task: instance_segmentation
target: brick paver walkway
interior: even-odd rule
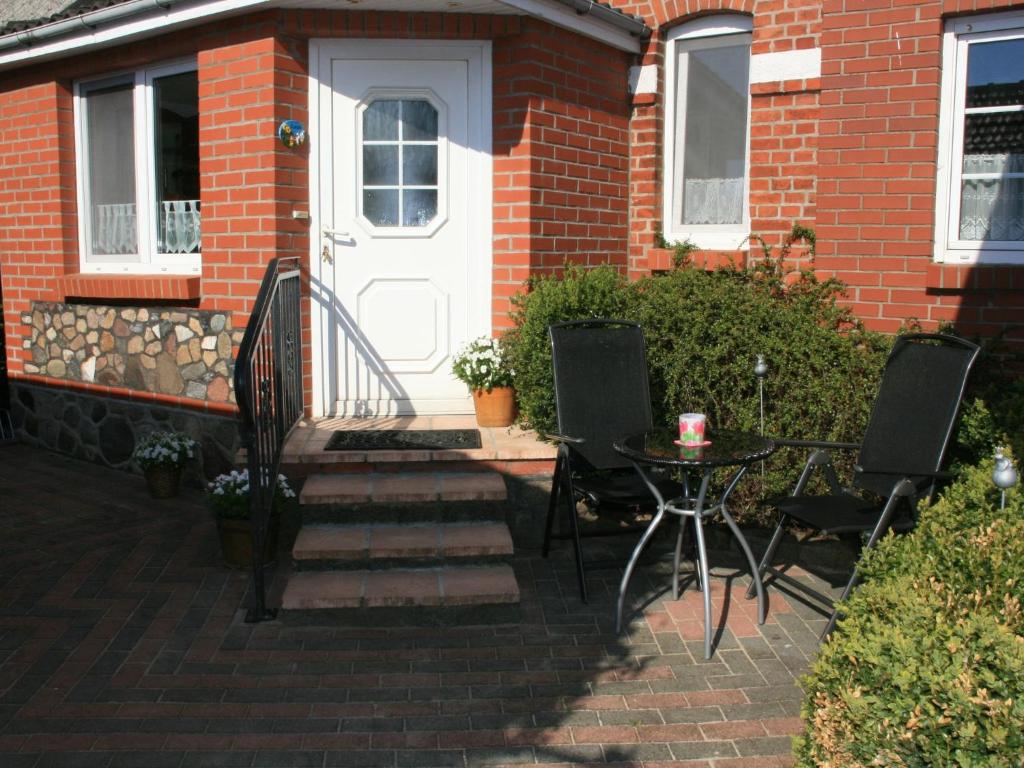
[[[753,603],[742,599],[746,581],[725,567],[713,582],[717,616],[728,615],[712,661],[703,662],[700,597],[691,587],[679,602],[663,599],[669,580],[662,567],[642,566],[635,581],[636,613],[627,636],[613,634],[615,571],[593,574],[591,605],[579,604],[569,556],[518,557],[515,564],[523,595],[523,621],[516,626],[428,629],[366,629],[292,626],[281,621],[251,627],[241,620],[247,575],[219,565],[215,528],[198,492],[186,491],[179,500],[153,501],[146,494],[141,479],[21,446],[0,448],[0,767],[359,766],[598,765],[727,768],[789,765],[790,735],[798,731],[799,690],[794,680],[807,669],[823,619],[789,604],[773,589],[769,624],[757,628]]]

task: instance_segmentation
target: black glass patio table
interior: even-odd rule
[[[658,510],[631,555],[621,581],[617,606],[616,631],[621,631],[623,609],[629,582],[638,559],[667,513],[679,516],[680,524],[675,550],[673,578],[673,599],[679,598],[679,569],[686,519],[692,519],[697,552],[697,575],[703,595],[705,628],[705,658],[710,659],[712,650],[712,624],[708,561],[702,521],[720,512],[747,559],[758,601],[758,623],[763,624],[766,616],[764,591],[750,547],[728,510],[727,501],[750,465],[771,455],[777,448],[769,438],[743,432],[719,431],[709,434],[709,442],[703,446],[689,447],[678,444],[678,432],[674,429],[659,429],[628,436],[614,443],[614,449],[630,460],[658,503]],[[653,466],[681,471],[681,495],[666,499],[647,475]],[[717,500],[709,500],[709,488],[716,469],[729,468],[733,470]]]

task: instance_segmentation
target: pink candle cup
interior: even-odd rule
[[[706,418],[705,414],[697,413],[687,413],[679,415],[679,441],[685,446],[696,446],[704,444],[706,440],[705,435]]]

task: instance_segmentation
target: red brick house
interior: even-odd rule
[[[819,270],[846,280],[855,312],[876,328],[892,332],[909,318],[990,333],[1023,319],[1024,257],[1024,2],[874,0],[455,0],[18,0],[0,9],[0,258],[8,366],[19,420],[30,439],[114,464],[123,463],[138,425],[169,422],[187,429],[206,419],[210,454],[226,461],[232,448],[231,363],[265,266],[274,256],[296,256],[308,272],[306,402],[311,415],[464,412],[472,406],[449,372],[449,356],[462,342],[507,327],[509,300],[529,275],[571,262],[614,264],[633,277],[670,265],[658,236],[699,245],[698,265],[744,257],[751,232],[776,241],[797,222],[817,229]]]

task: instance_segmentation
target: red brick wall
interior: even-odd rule
[[[494,51],[494,276],[493,319],[495,328],[509,327],[510,297],[520,290],[528,275],[558,270],[566,261],[588,265],[609,263],[626,268],[628,200],[628,94],[625,86],[630,57],[600,44],[536,21],[523,21],[522,34],[496,40]]]
[[[267,12],[6,74],[0,91],[0,241],[7,341],[12,373],[22,371],[24,327],[19,319],[33,300],[62,299],[61,291],[89,291],[89,279],[59,279],[78,270],[71,79],[195,54],[200,78],[204,247],[201,294],[193,283],[139,281],[139,292],[178,301],[201,296],[199,307],[232,310],[236,324],[244,323],[266,262],[275,255],[309,256],[308,225],[290,215],[309,206],[306,150],[285,150],[274,136],[284,116],[307,121],[307,40],[313,36],[484,39],[494,40],[494,325],[506,327],[511,297],[531,273],[556,270],[567,260],[586,264],[613,263],[635,276],[647,272],[662,214],[662,153],[665,106],[657,94],[626,96],[625,73],[631,64],[663,66],[667,31],[702,14],[736,12],[753,18],[753,54],[822,47],[822,80],[753,84],[751,140],[751,230],[776,243],[796,221],[817,227],[820,270],[849,282],[852,307],[875,328],[893,331],[910,316],[930,327],[946,319],[985,333],[1024,319],[1024,269],[1003,267],[971,268],[935,265],[932,258],[942,22],[945,15],[1024,6],[1023,2],[856,0],[612,0],[622,10],[641,15],[656,32],[639,58],[531,19],[460,14],[390,14],[317,10]]]
[[[31,300],[63,299],[68,290],[87,298],[110,298],[104,293],[136,290],[140,298],[162,296],[170,303],[191,301],[201,308],[231,311],[236,328],[245,323],[266,263],[275,256],[298,255],[306,265],[309,251],[308,223],[291,218],[293,209],[309,210],[307,149],[287,150],[276,139],[277,123],[286,116],[308,123],[307,42],[313,36],[472,39],[494,39],[495,187],[494,326],[508,325],[509,299],[531,271],[556,269],[567,259],[588,264],[611,262],[625,267],[627,212],[628,102],[625,87],[629,56],[537,21],[463,14],[391,14],[327,11],[285,11],[260,14],[30,68],[7,77],[0,89],[0,124],[24,140],[2,146],[0,221],[6,224],[0,242],[10,346],[17,360],[26,329],[19,320]],[[193,280],[138,278],[116,280],[74,276],[79,270],[75,201],[73,128],[68,72],[80,77],[136,67],[187,55],[196,55],[200,85],[201,194],[203,205],[202,291]],[[30,151],[36,139],[53,151],[44,168]],[[28,183],[40,186],[31,203],[17,193]],[[45,218],[30,206],[46,204]]]
[[[819,147],[818,216],[819,267],[849,283],[852,308],[874,328],[894,332],[909,318],[918,318],[927,329],[947,320],[970,332],[995,333],[1005,324],[1024,322],[1024,269],[1013,267],[968,268],[933,264],[933,238],[943,22],[944,15],[1024,7],[1024,3],[959,0],[904,2],[896,0],[825,0],[821,41],[823,52],[821,117]]]
[[[31,301],[50,299],[54,282],[77,257],[77,234],[74,199],[75,193],[71,93],[66,85],[50,81],[0,93],[0,130],[4,139],[0,144],[0,254],[4,258],[0,267],[9,368],[12,374],[21,373],[29,353],[21,347],[26,332],[20,316],[28,311]]]
[[[640,63],[659,67],[658,94],[639,94],[634,100],[631,124],[629,273],[635,277],[666,264],[655,260],[658,252],[652,250],[662,224],[663,198],[663,132],[666,110],[661,97],[664,93],[665,37],[672,28],[703,15],[718,13],[740,13],[753,18],[752,54],[770,53],[815,47],[820,26],[821,0],[676,0],[611,3],[619,9],[642,16],[655,31]],[[751,231],[773,244],[778,243],[795,223],[813,225],[815,214],[817,111],[819,82],[815,80],[753,84],[751,90],[750,205]],[[714,262],[718,257],[744,260],[742,254],[704,254]],[[794,249],[794,257],[800,257],[800,249]]]

